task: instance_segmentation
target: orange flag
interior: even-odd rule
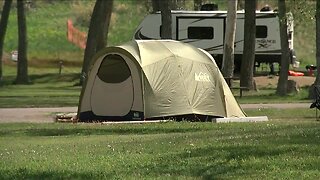
[[[69,41],[82,49],[85,49],[86,45],[87,36],[86,33],[82,32],[73,26],[73,24],[71,20],[69,18],[67,21],[67,37],[68,41]]]

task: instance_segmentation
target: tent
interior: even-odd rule
[[[245,117],[244,113],[236,101],[233,95],[225,81],[212,56],[203,50],[181,42],[170,40],[134,40],[123,45],[114,47],[107,47],[97,53],[93,59],[87,78],[81,93],[78,111],[79,122],[102,121],[137,120],[175,118],[184,118],[189,117],[207,120],[218,117]]]

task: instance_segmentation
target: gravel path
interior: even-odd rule
[[[77,112],[77,107],[62,107],[58,108],[0,108],[0,123],[15,122],[22,122],[43,123],[47,123],[54,122],[57,113],[72,113]],[[259,109],[268,108],[286,109],[291,108],[309,108],[311,103],[291,103],[289,104],[241,104],[241,106],[244,110],[246,109],[250,109],[261,108]]]
[[[57,113],[62,113],[77,112],[77,107],[62,107],[58,108],[0,108],[0,123],[5,122],[30,122],[35,123],[40,122],[38,123],[50,122],[54,122]]]
[[[279,103],[281,104],[241,104],[240,106],[244,109],[256,109],[271,108],[282,109],[299,108],[310,108],[311,103],[281,103],[283,104]]]

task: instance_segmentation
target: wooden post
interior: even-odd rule
[[[59,75],[63,74],[62,73],[63,61],[61,59],[59,62]]]

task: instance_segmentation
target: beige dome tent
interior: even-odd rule
[[[107,47],[95,55],[89,72],[81,94],[78,112],[79,121],[83,122],[94,121],[137,120],[172,118],[180,118],[191,117],[195,119],[210,120],[217,117],[245,117],[245,114],[239,106],[218,68],[214,60],[207,52],[184,43],[170,40],[149,40],[141,41],[137,40],[120,46],[112,47]]]

